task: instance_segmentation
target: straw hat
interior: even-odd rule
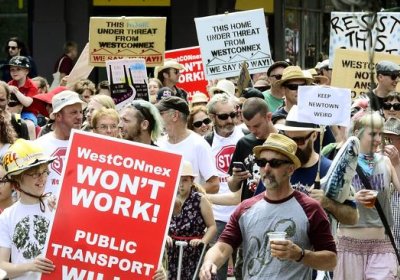
[[[165,69],[169,68],[173,68],[179,70],[183,70],[185,69],[183,65],[177,62],[176,60],[172,59],[165,59],[164,62],[165,63],[161,66],[156,66],[154,70],[154,77],[157,78],[159,72],[160,72]]]
[[[183,162],[182,169],[180,175],[181,176],[190,176],[194,177],[199,176],[193,172],[192,164],[188,161],[184,160]]]
[[[253,152],[258,159],[261,152],[265,150],[272,150],[282,154],[290,159],[294,164],[296,169],[300,167],[301,165],[300,161],[296,155],[297,145],[293,140],[282,134],[275,133],[271,133],[263,144],[263,145],[256,146],[253,148]]]
[[[198,92],[196,93],[192,96],[191,105],[194,105],[198,103],[206,103],[208,102],[208,98],[205,94],[201,92]]]
[[[384,123],[383,133],[391,134],[399,136],[400,134],[400,120],[397,118],[390,118]]]
[[[318,125],[310,123],[300,122],[298,120],[298,107],[297,105],[293,105],[289,112],[287,116],[284,124],[277,124],[275,125],[276,129],[286,131],[320,131],[320,129]]]
[[[299,66],[289,66],[283,70],[283,74],[281,80],[275,81],[276,85],[280,85],[280,86],[289,81],[292,80],[302,79],[305,80],[306,84],[310,84],[313,82],[313,78],[309,76],[306,76]]]

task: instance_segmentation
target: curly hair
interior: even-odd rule
[[[202,112],[203,112],[208,116],[207,108],[204,106],[195,106],[190,112],[189,117],[188,115],[188,120],[187,125],[188,129],[193,130],[194,130],[193,121],[194,121],[194,117],[197,113]]]
[[[6,112],[1,110],[0,111],[0,143],[4,144],[8,143],[13,144],[17,138],[17,134],[14,129],[9,118],[7,118]]]

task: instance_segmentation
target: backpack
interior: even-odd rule
[[[18,138],[24,138],[22,139],[30,140],[28,128],[26,122],[22,119],[20,114],[14,114],[14,112],[11,116],[11,123],[14,129],[18,136]]]

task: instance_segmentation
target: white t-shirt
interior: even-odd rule
[[[39,203],[30,205],[20,203],[22,202],[18,201],[3,211],[0,216],[0,247],[8,248],[11,249],[11,263],[17,264],[28,263],[40,255],[43,256],[45,245],[48,235],[49,226],[53,216],[46,205],[45,213],[41,212]],[[20,277],[12,278],[15,280],[25,280],[40,279],[41,274],[37,272],[29,272]]]
[[[65,161],[67,148],[69,144],[69,140],[60,140],[55,138],[54,132],[50,132],[35,140],[35,142],[42,146],[44,149],[45,154],[56,159],[53,162],[49,164],[49,169],[50,173],[47,179],[45,189],[45,193],[50,192],[58,197],[60,191],[61,185],[60,186],[61,175]]]
[[[216,168],[218,172],[220,188],[218,194],[221,194],[231,192],[228,185],[227,180],[229,176],[228,171],[232,156],[236,148],[236,144],[240,138],[244,136],[242,129],[240,127],[236,126],[233,133],[228,137],[220,137],[214,130],[214,135],[211,149],[216,163]],[[228,222],[230,216],[236,207],[237,206],[228,206],[216,205],[212,205],[215,220],[226,222]]]
[[[157,143],[160,147],[172,152],[183,155],[183,159],[188,161],[192,164],[193,172],[196,174],[200,175],[195,178],[195,182],[201,184],[201,182],[206,181],[213,176],[217,176],[218,173],[215,167],[214,159],[212,155],[210,146],[203,137],[192,131],[191,130],[189,136],[180,142],[175,144],[169,143],[166,136],[161,138]]]

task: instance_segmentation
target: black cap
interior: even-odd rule
[[[174,96],[170,96],[162,99],[156,104],[156,106],[160,113],[171,109],[176,110],[183,113],[183,114],[188,115],[190,114],[188,103],[183,99],[179,97]]]
[[[289,65],[290,64],[285,61],[277,61],[275,62],[268,68],[267,73],[268,77],[270,76],[271,72],[275,69],[280,67],[285,68],[289,66]]]
[[[247,88],[243,90],[242,97],[246,98],[247,99],[253,97],[257,97],[263,99],[264,99],[264,96],[261,91],[255,88]]]
[[[9,61],[8,66],[13,66],[25,68],[30,68],[30,62],[28,58],[24,56],[13,56]]]

